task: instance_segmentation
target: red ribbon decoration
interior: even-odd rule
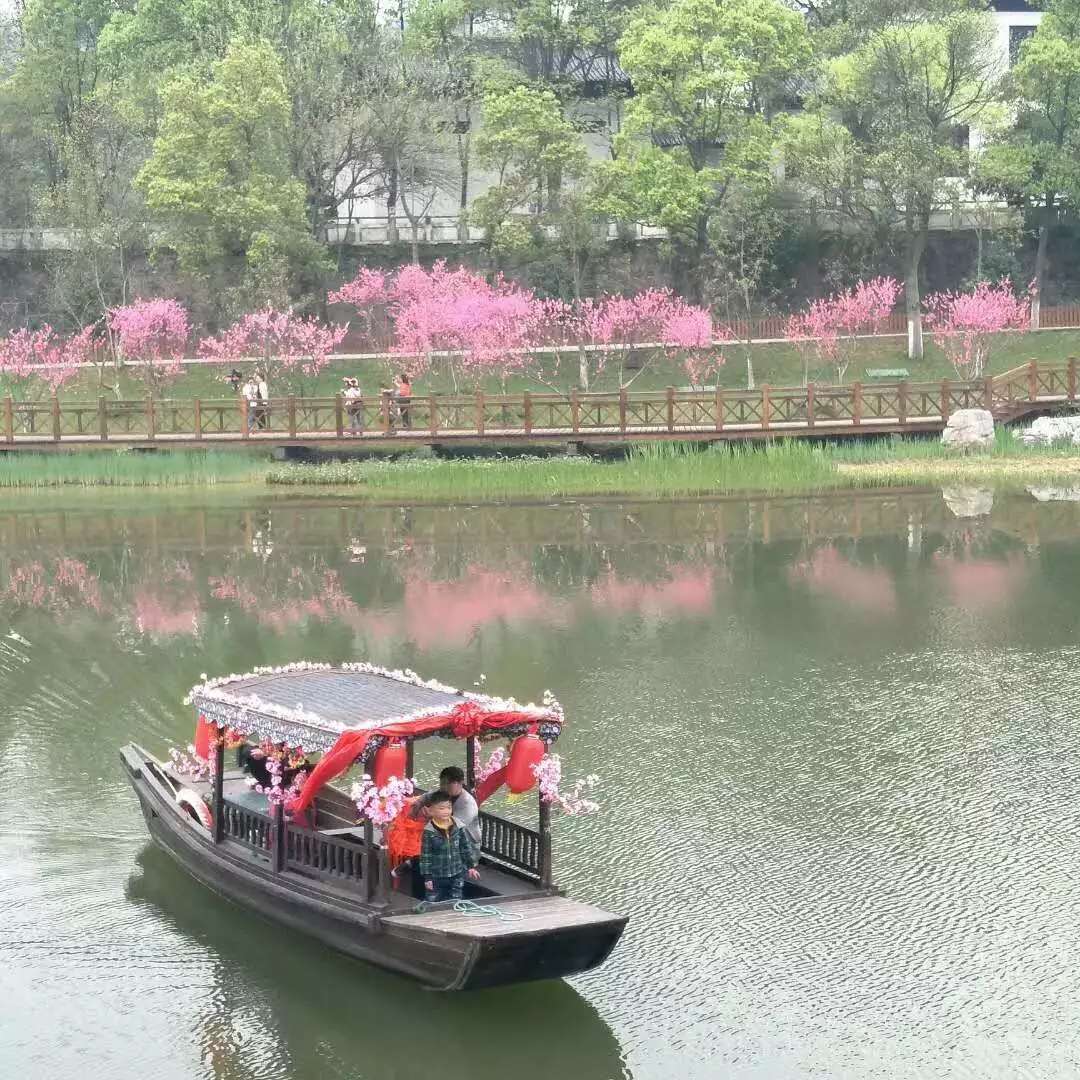
[[[324,785],[347,770],[363,753],[369,739],[376,735],[392,738],[420,738],[446,731],[458,738],[473,738],[485,732],[495,732],[518,725],[526,725],[533,734],[541,721],[534,714],[515,711],[487,712],[475,702],[465,701],[448,713],[391,723],[358,731],[350,731],[343,733],[310,773],[299,796],[287,805],[288,811],[299,812],[308,808]],[[499,785],[487,789],[488,783],[505,771],[499,771],[482,784],[487,798]]]

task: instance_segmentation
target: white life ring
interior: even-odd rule
[[[184,789],[177,791],[176,798],[178,805],[182,807],[208,830],[212,829],[213,820],[211,808],[200,795],[190,789]]]

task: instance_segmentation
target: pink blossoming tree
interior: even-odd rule
[[[305,377],[315,377],[326,367],[333,352],[345,335],[346,326],[326,326],[316,319],[269,308],[259,312],[247,314],[219,335],[203,339],[198,345],[199,356],[229,363],[253,362],[264,372],[272,395],[282,391],[303,393]]]
[[[1006,277],[996,285],[981,281],[970,293],[941,292],[930,296],[925,300],[926,318],[935,339],[961,378],[976,379],[984,375],[996,335],[1008,330],[1024,332],[1030,325],[1031,297],[1018,297],[1014,294],[1010,280]]]
[[[157,392],[182,374],[182,361],[191,332],[187,310],[175,299],[159,298],[147,300],[140,299],[128,305],[111,309],[107,316],[109,331],[120,359],[131,364],[131,372],[141,380],[151,392]]]
[[[799,343],[804,355],[804,382],[808,372],[808,361],[812,354],[821,364],[835,367],[838,382],[843,383],[846,372],[857,352],[859,336],[877,334],[892,310],[900,293],[900,283],[892,278],[879,277],[812,303],[804,312],[792,316],[788,324],[788,337]]]
[[[24,328],[13,331],[0,342],[0,391],[33,401],[45,394],[55,394],[66,384],[78,377],[81,364],[94,360],[96,341],[95,328],[89,325],[75,335],[65,338],[58,334],[47,324],[35,330]],[[24,419],[25,423],[32,423],[29,412]]]

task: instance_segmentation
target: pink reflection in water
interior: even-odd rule
[[[49,568],[41,561],[12,565],[7,584],[0,597],[21,607],[30,607],[61,611],[82,607],[100,613],[106,610],[99,577],[82,561],[70,558],[59,558]]]
[[[943,575],[950,598],[954,604],[970,609],[981,609],[1006,602],[1023,586],[1031,569],[1023,554],[1014,552],[1002,559],[992,559],[983,557],[965,558],[956,555],[939,552],[934,555],[935,568]]]
[[[788,567],[787,573],[790,583],[801,585],[818,595],[825,596],[865,613],[876,614],[892,614],[896,608],[896,585],[886,568],[861,566],[850,562],[834,545],[828,544],[816,549],[811,556]]]
[[[190,595],[161,595],[151,587],[145,586],[136,589],[133,600],[134,620],[137,632],[162,637],[197,634],[199,627],[199,618],[201,610],[197,597]]]
[[[669,580],[657,583],[621,578],[610,572],[603,580],[593,585],[589,591],[590,602],[596,607],[620,614],[634,612],[655,616],[672,614],[701,615],[710,612],[713,606],[715,583],[712,568],[675,565],[670,568]]]

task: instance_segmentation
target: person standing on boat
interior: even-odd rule
[[[446,766],[439,774],[439,789],[451,796],[454,818],[467,833],[474,846],[479,849],[481,842],[481,830],[478,805],[472,794],[464,788],[465,776],[463,770],[456,766]]]
[[[446,792],[436,791],[428,798],[427,807],[430,818],[422,833],[420,869],[424,883],[426,900],[433,903],[462,899],[465,877],[479,879],[478,854],[466,832],[454,818],[451,798]]]

